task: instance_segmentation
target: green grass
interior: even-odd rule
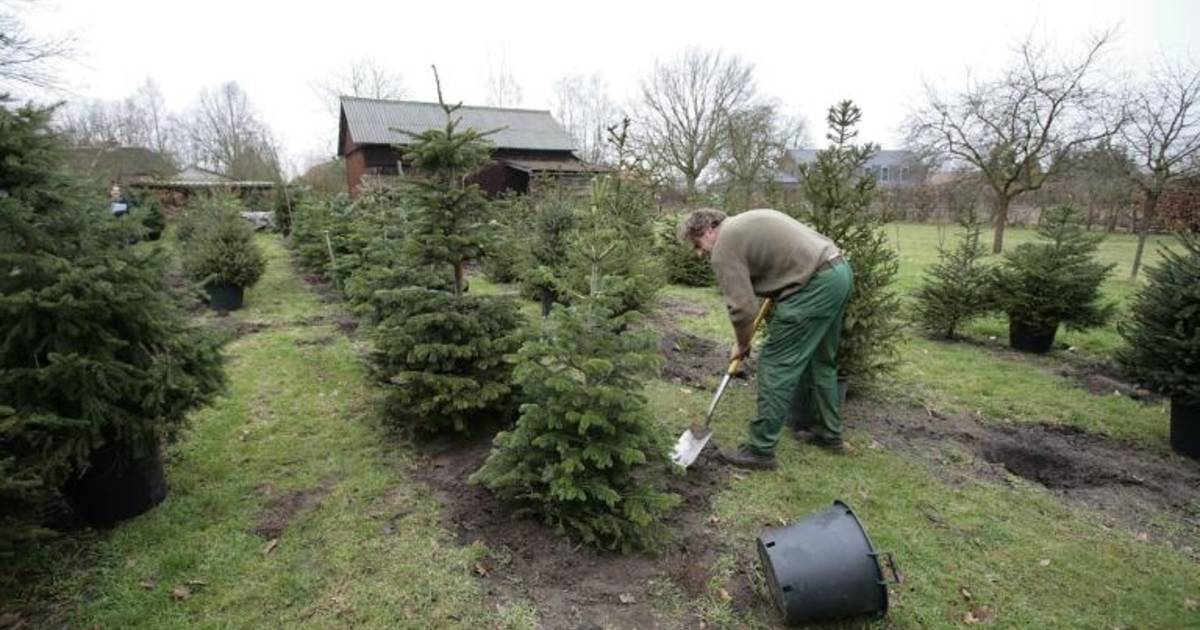
[[[228,345],[230,389],[216,404],[193,415],[191,428],[169,452],[170,496],[161,506],[93,541],[53,546],[30,562],[41,562],[44,578],[34,586],[44,602],[51,599],[67,626],[85,628],[208,628],[359,627],[363,628],[532,627],[533,608],[518,605],[499,612],[489,609],[469,568],[487,552],[481,546],[458,547],[438,525],[440,506],[434,498],[414,485],[407,473],[414,465],[411,449],[387,446],[373,411],[373,392],[350,341],[329,325],[304,325],[303,319],[331,312],[292,275],[278,238],[263,236],[258,241],[269,252],[268,274],[246,294],[247,306],[230,317],[269,324],[266,329]],[[254,530],[271,498],[298,491],[312,492],[313,504],[298,511],[271,552]],[[186,586],[193,593],[182,601],[171,597],[174,587]]]
[[[890,243],[899,254],[899,270],[896,282],[897,291],[907,298],[921,283],[925,269],[938,261],[937,248],[940,242],[952,248],[961,234],[961,229],[956,226],[898,223],[886,227]],[[1140,273],[1137,281],[1130,280],[1129,275],[1136,248],[1137,235],[1125,233],[1115,233],[1107,236],[1101,244],[1096,258],[1100,261],[1117,265],[1102,286],[1105,299],[1118,305],[1118,317],[1122,316],[1138,286],[1144,281],[1145,273]],[[1060,328],[1058,340],[1092,358],[1102,359],[1110,356],[1121,343],[1114,321],[1108,325],[1087,331],[1071,331]],[[1002,317],[985,317],[967,326],[963,333],[978,338],[996,337],[1001,340],[1007,340],[1007,320]],[[1010,227],[1005,232],[1005,250],[1009,250],[1022,243],[1036,241],[1035,229]],[[1173,242],[1168,235],[1151,235],[1147,241],[1143,265],[1155,264],[1160,258],[1158,247]],[[990,230],[985,230],[982,236],[990,251]],[[988,262],[998,262],[1001,256],[989,255]]]

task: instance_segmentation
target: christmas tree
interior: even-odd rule
[[[49,129],[51,110],[28,107],[13,110],[0,103],[0,218],[0,331],[0,461],[0,549],[32,532],[33,505],[87,472],[92,455],[103,449],[121,465],[156,453],[159,441],[181,425],[187,412],[211,398],[223,384],[220,356],[215,342],[187,322],[177,297],[164,283],[169,254],[159,246],[129,247],[131,233],[140,227],[111,217],[102,199],[63,174],[60,141]]]
[[[499,434],[486,464],[472,476],[472,482],[484,484],[502,498],[526,503],[549,522],[589,544],[625,550],[654,548],[661,540],[660,516],[679,502],[677,496],[663,492],[652,476],[656,468],[668,466],[667,432],[650,418],[641,386],[656,372],[659,362],[654,333],[636,327],[636,312],[613,313],[621,307],[629,279],[603,273],[622,252],[623,233],[620,219],[606,212],[604,204],[592,203],[569,249],[574,262],[587,268],[588,294],[571,296],[571,305],[552,310],[539,337],[522,346],[514,374],[525,401],[515,428]]]
[[[983,261],[987,253],[980,241],[981,226],[976,222],[968,221],[963,224],[964,232],[956,247],[952,250],[939,246],[939,260],[927,270],[923,285],[914,293],[917,322],[928,334],[946,339],[953,339],[959,327],[974,317],[981,315],[991,310],[992,293],[991,289],[992,273]]]
[[[1077,330],[1103,325],[1113,312],[1113,304],[1102,304],[1100,286],[1115,265],[1104,265],[1095,260],[1095,254],[1104,236],[1084,230],[1082,213],[1067,205],[1045,210],[1037,231],[1040,242],[1022,244],[1005,255],[997,270],[994,286],[997,307],[1008,315],[1010,326],[1010,345],[1019,350],[1042,353],[1049,351],[1059,323]]]
[[[488,239],[488,201],[477,185],[467,183],[464,178],[490,159],[484,132],[458,129],[460,120],[453,115],[460,105],[449,106],[443,101],[439,82],[437,95],[447,118],[445,128],[407,134],[413,139],[407,156],[413,168],[402,189],[406,212],[405,263],[414,268],[447,269],[453,279],[449,292],[429,285],[375,291],[374,295],[392,305],[380,319],[374,333],[373,371],[387,389],[388,414],[409,426],[431,432],[448,428],[467,433],[473,424],[489,416],[509,414],[513,406],[511,367],[505,357],[519,347],[520,316],[514,301],[502,297],[465,295],[465,265],[485,250]]]
[[[802,166],[802,193],[808,207],[791,209],[794,216],[834,242],[853,267],[854,287],[844,317],[838,356],[839,374],[858,384],[867,383],[894,366],[897,360],[896,343],[900,336],[900,325],[896,316],[900,307],[899,299],[891,288],[898,270],[897,254],[887,245],[883,216],[869,212],[875,192],[875,179],[864,167],[878,148],[871,144],[854,144],[862,111],[850,101],[843,101],[829,109],[827,119],[829,130],[826,136],[830,143],[826,149],[818,152],[814,163]]]

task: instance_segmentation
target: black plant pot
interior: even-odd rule
[[[1186,403],[1180,398],[1175,397],[1171,401],[1170,443],[1174,451],[1200,461],[1200,403]]]
[[[208,284],[205,288],[209,298],[209,303],[210,307],[216,310],[229,311],[240,309],[243,304],[244,291],[243,287],[226,284]]]
[[[1049,353],[1054,341],[1058,326],[1056,321],[1053,326],[1039,328],[1025,325],[1010,318],[1009,325],[1009,339],[1010,347],[1023,352],[1039,354]]]
[[[167,493],[165,474],[160,451],[157,445],[145,452],[134,454],[128,446],[119,444],[107,444],[91,453],[87,470],[81,475],[66,483],[60,490],[76,514],[93,527],[108,528],[120,521],[142,514],[164,500]]]

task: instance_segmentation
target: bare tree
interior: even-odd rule
[[[775,103],[764,103],[729,113],[724,119],[724,133],[717,159],[719,169],[728,183],[728,194],[733,205],[744,207],[751,205],[756,187],[762,187],[789,147],[799,146],[807,132],[802,118],[784,116]]]
[[[1119,138],[1131,157],[1126,174],[1141,192],[1141,215],[1135,223],[1139,237],[1130,277],[1137,278],[1143,255],[1147,232],[1156,217],[1158,202],[1168,184],[1194,173],[1194,159],[1200,152],[1200,109],[1196,106],[1200,93],[1200,67],[1165,64],[1156,70],[1146,84],[1138,86],[1126,99],[1127,123],[1121,127]]]
[[[554,82],[553,112],[556,119],[564,125],[577,144],[577,152],[583,160],[595,163],[604,162],[611,152],[605,137],[605,130],[620,121],[620,115],[615,104],[608,96],[607,83],[600,73],[595,73],[588,77],[579,74],[565,76]]]
[[[344,96],[393,100],[405,98],[408,93],[401,75],[389,69],[371,57],[360,57],[353,60],[323,79],[310,83],[310,88],[330,113],[337,115],[340,107],[339,97]]]
[[[278,151],[267,127],[260,121],[245,92],[234,82],[228,82],[216,89],[204,89],[186,121],[187,133],[193,158],[197,163],[235,178],[246,179],[279,179]]]
[[[1021,194],[1039,189],[1060,171],[1063,158],[1075,148],[1112,135],[1119,120],[1106,125],[1096,105],[1101,93],[1087,83],[1099,54],[1108,44],[1110,35],[1106,33],[1091,40],[1081,58],[1062,62],[1050,59],[1047,48],[1027,39],[1019,48],[1018,60],[996,80],[980,82],[969,80],[965,90],[944,96],[932,87],[927,88],[927,104],[911,115],[907,123],[910,144],[977,168],[992,193],[993,253],[1003,250],[1003,238],[1011,202]]]
[[[44,88],[53,86],[55,82],[51,66],[55,60],[71,53],[73,49],[73,42],[71,38],[46,39],[37,37],[27,32],[21,19],[15,2],[8,0],[0,0],[0,95],[14,88],[24,86]]]
[[[719,51],[691,48],[681,55],[665,62],[656,62],[654,72],[641,83],[641,99],[644,109],[641,119],[645,148],[655,154],[655,158],[683,176],[689,197],[696,193],[696,183],[720,151],[727,130],[726,119],[729,114],[741,110],[753,100],[755,89],[752,66],[735,56],[725,57]]]
[[[503,53],[492,56],[492,60],[489,64],[489,72],[487,80],[487,90],[486,101],[487,105],[498,107],[516,107],[521,104],[523,96],[522,88],[513,75],[507,63],[507,56]]]

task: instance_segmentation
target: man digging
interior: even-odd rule
[[[735,449],[720,449],[719,456],[728,463],[749,469],[773,469],[776,465],[774,450],[793,405],[816,412],[809,431],[797,430],[798,438],[835,451],[844,451],[836,359],[842,320],[853,283],[853,273],[834,242],[785,214],[769,209],[751,210],[732,217],[713,209],[699,209],[686,216],[678,233],[698,254],[710,257],[735,334],[730,360],[748,355],[753,334],[753,322],[759,298],[769,297],[776,301],[767,325],[767,339],[759,355],[758,374],[757,417],[750,423],[747,440]]]

